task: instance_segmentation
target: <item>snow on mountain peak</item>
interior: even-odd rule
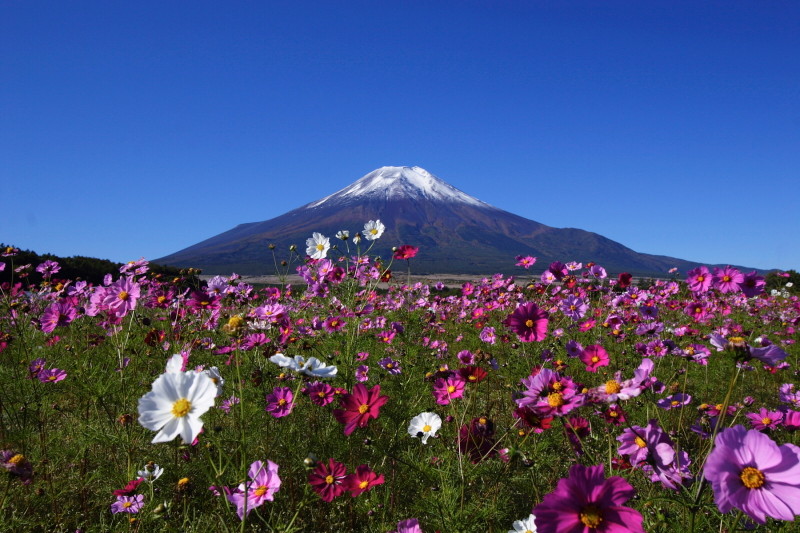
[[[462,203],[483,207],[491,206],[459,190],[420,167],[394,166],[384,166],[369,173],[347,187],[333,194],[305,206],[311,208],[338,201],[347,201],[361,198],[366,199],[395,199],[399,198],[422,199],[445,202]]]

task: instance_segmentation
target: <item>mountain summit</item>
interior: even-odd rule
[[[367,221],[381,219],[387,230],[369,253],[389,257],[392,247],[407,244],[419,247],[421,252],[412,260],[415,273],[457,273],[481,275],[516,272],[515,255],[537,256],[539,271],[553,261],[592,261],[603,266],[611,273],[625,271],[638,275],[662,275],[673,266],[685,271],[699,264],[679,259],[638,253],[598,234],[574,228],[553,228],[494,207],[463,192],[420,167],[388,166],[373,171],[337,192],[266,221],[241,224],[223,233],[170,255],[153,261],[165,265],[202,268],[206,274],[239,274],[255,275],[272,273],[273,257],[267,245],[275,244],[279,260],[288,253],[289,246],[293,244],[303,251],[305,241],[315,231],[332,238],[340,230],[349,230],[352,235],[361,230]],[[334,250],[332,256],[342,253]]]
[[[304,207],[312,208],[324,205],[346,205],[366,200],[387,200],[408,199],[422,201],[461,203],[481,207],[491,208],[493,207],[463,192],[418,166],[409,167],[385,166],[371,172],[345,188],[320,200],[308,204]]]

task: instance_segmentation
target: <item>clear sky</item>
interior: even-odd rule
[[[243,223],[266,220],[332,193],[382,165],[418,165],[469,194],[498,207],[548,225],[592,230],[636,250],[707,263],[728,263],[760,268],[800,268],[800,1],[611,1],[264,1],[69,1],[3,0],[0,11],[0,241],[42,253],[91,256],[121,261],[164,256]]]

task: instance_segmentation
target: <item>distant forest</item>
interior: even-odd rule
[[[28,250],[20,250],[12,256],[4,257],[7,248],[17,249],[12,246],[0,243],[0,261],[6,264],[5,268],[0,274],[0,283],[10,282],[12,278],[16,281],[23,279],[29,284],[38,284],[43,280],[42,275],[35,270],[38,265],[48,260],[57,262],[61,269],[53,275],[53,279],[72,280],[82,280],[95,284],[102,284],[105,274],[111,274],[117,279],[120,274],[119,269],[123,264],[108,260],[82,256],[62,257],[51,254],[41,254]],[[181,276],[181,269],[149,263],[149,268],[151,273],[173,276]],[[31,265],[18,273],[14,271],[26,265]]]

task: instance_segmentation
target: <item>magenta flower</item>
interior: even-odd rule
[[[584,317],[589,308],[589,307],[582,298],[573,295],[569,295],[561,302],[561,309],[564,315],[576,321]]]
[[[495,328],[491,327],[484,327],[479,335],[480,340],[489,344],[495,344],[497,339],[496,335]]]
[[[754,270],[743,275],[744,276],[743,280],[739,285],[742,292],[748,297],[752,297],[760,295],[765,291],[766,281],[764,277],[757,274],[758,273]]]
[[[335,396],[335,390],[332,386],[322,382],[317,381],[310,384],[305,388],[305,392],[309,397],[312,403],[320,406],[324,406],[332,402]]]
[[[531,301],[520,305],[503,322],[508,328],[516,334],[521,342],[543,341],[547,334],[548,319],[549,315],[546,311],[539,309],[537,305]]]
[[[563,376],[549,369],[542,369],[538,374],[522,379],[520,383],[527,388],[515,400],[519,407],[531,408],[538,417],[562,416],[583,405],[585,401],[585,396],[577,392],[577,387],[571,379]]]
[[[744,276],[738,269],[728,266],[722,269],[715,267],[714,269],[713,282],[714,287],[722,293],[736,292],[740,290],[740,286],[744,281]]]
[[[291,413],[294,405],[293,398],[293,394],[291,389],[287,387],[275,387],[272,393],[266,396],[266,403],[267,401],[266,411],[270,413],[273,417],[278,418],[286,416]]]
[[[662,399],[658,400],[657,405],[662,408],[666,410],[670,410],[676,408],[680,408],[691,403],[692,396],[684,393],[677,393]]]
[[[762,407],[757,413],[748,413],[746,416],[750,422],[750,423],[754,430],[763,431],[775,429],[780,426],[783,421],[784,415],[781,411],[769,411]]]
[[[416,518],[411,518],[398,522],[397,528],[398,529],[390,533],[423,533],[418,521]]]
[[[542,502],[533,509],[537,533],[598,532],[621,533],[644,533],[641,514],[633,509],[622,505],[635,495],[635,490],[625,479],[616,476],[606,479],[603,465],[591,466],[575,465],[570,468],[569,477],[559,480],[555,491],[545,496]]]
[[[279,489],[281,485],[281,481],[278,475],[278,464],[268,460],[266,466],[260,461],[256,461],[251,464],[248,474],[250,481],[240,484],[237,489],[227,494],[227,499],[237,507],[237,513],[241,521],[253,509],[260,506],[266,501],[273,501],[274,495]]]
[[[393,256],[395,260],[409,260],[415,257],[419,250],[419,248],[409,245],[402,245],[396,249]]]
[[[609,355],[601,345],[595,345],[587,346],[580,355],[580,359],[586,366],[586,372],[597,372],[598,368],[608,366],[610,361]]]
[[[369,365],[359,365],[355,372],[355,377],[357,381],[361,383],[365,382],[369,380],[368,372],[369,372]]]
[[[376,486],[384,483],[385,479],[383,474],[376,474],[368,465],[361,465],[357,467],[356,472],[347,475],[343,483],[346,490],[350,492],[352,497],[356,497],[365,492],[370,490]]]
[[[102,303],[111,313],[118,317],[125,317],[131,310],[135,309],[137,301],[140,296],[140,286],[129,277],[124,277],[107,287],[104,293]]]
[[[320,462],[313,471],[309,473],[308,480],[313,489],[321,498],[324,502],[330,502],[337,497],[343,494],[347,489],[344,483],[347,476],[344,464],[337,462],[331,457],[328,464]]]
[[[388,396],[380,396],[381,386],[376,384],[369,392],[363,384],[359,383],[354,386],[352,393],[346,393],[340,398],[340,402],[342,409],[334,409],[333,414],[337,421],[344,424],[344,434],[348,436],[358,427],[362,428],[366,427],[370,419],[379,417],[379,410],[388,400]]]
[[[463,397],[465,382],[459,375],[454,375],[446,378],[439,378],[434,381],[432,392],[438,405],[448,405],[452,399]]]
[[[710,289],[713,279],[713,278],[707,267],[701,266],[691,270],[687,274],[687,280],[686,280],[689,290],[696,293],[701,293],[706,292]]]
[[[532,256],[523,256],[519,255],[515,257],[516,262],[517,261],[515,265],[528,269],[536,263],[537,258]]]
[[[792,444],[778,445],[765,434],[737,425],[723,430],[716,436],[714,448],[707,458],[704,468],[704,476],[711,483],[716,503],[721,512],[726,513],[735,508],[740,509],[757,523],[764,524],[767,517],[790,521],[800,513],[800,448]]]
[[[40,327],[44,333],[51,333],[57,326],[65,326],[74,320],[77,316],[78,312],[76,308],[68,302],[62,301],[58,301],[47,307],[40,318]]]
[[[43,383],[55,383],[61,381],[67,377],[67,373],[63,370],[55,368],[45,369],[40,371],[36,376],[39,381]]]
[[[144,504],[144,496],[140,494],[133,496],[117,496],[117,501],[111,505],[111,512],[115,514],[118,513],[138,513]]]

